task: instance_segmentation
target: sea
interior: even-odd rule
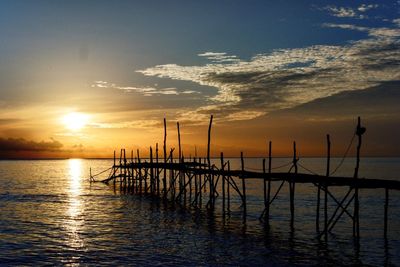
[[[230,213],[222,213],[221,197],[217,198],[215,211],[208,211],[204,206],[200,209],[180,204],[167,203],[153,197],[122,192],[111,185],[89,182],[89,170],[94,174],[110,167],[114,161],[107,159],[67,159],[63,160],[0,160],[0,266],[208,266],[342,266],[346,265],[385,266],[400,266],[400,191],[389,190],[388,225],[387,239],[383,234],[385,189],[360,189],[360,243],[354,242],[351,219],[345,212],[326,239],[319,239],[316,227],[317,187],[309,184],[296,184],[294,226],[290,228],[290,218],[288,185],[284,184],[271,205],[269,224],[259,218],[263,211],[263,181],[255,179],[247,181],[247,215],[245,223],[239,196],[232,191]],[[358,177],[399,180],[400,158],[362,158]],[[299,172],[325,174],[326,158],[301,158]],[[353,177],[356,159],[352,158],[346,158],[334,175]],[[289,172],[289,158],[274,158],[272,164],[275,171]],[[262,170],[262,158],[247,158],[245,162],[245,170]],[[332,187],[330,192],[340,201],[349,188]],[[328,198],[328,215],[332,216],[336,207],[335,202]],[[240,159],[230,158],[231,169],[240,169]],[[331,158],[331,171],[340,164],[341,158]],[[281,182],[272,182],[272,192],[274,196]],[[321,206],[321,229],[323,220],[323,210]],[[348,209],[351,215],[353,206],[351,202]],[[220,160],[214,159],[214,163],[218,166]],[[96,178],[106,178],[106,173]]]

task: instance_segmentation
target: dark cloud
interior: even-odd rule
[[[58,141],[52,139],[51,141],[44,141],[38,142],[30,140],[27,140],[23,138],[0,138],[0,151],[32,151],[36,152],[53,151],[59,151],[63,145],[63,144]]]
[[[395,117],[400,118],[400,79],[399,81],[383,82],[377,86],[373,86],[367,89],[358,91],[345,91],[332,96],[318,99],[298,106],[290,109],[287,109],[271,113],[272,116],[282,114],[296,114],[299,116],[317,116],[327,118],[334,116],[339,119],[344,116],[357,114],[372,117]]]

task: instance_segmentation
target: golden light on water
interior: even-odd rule
[[[69,188],[68,192],[69,196],[69,207],[68,205],[66,224],[65,226],[68,232],[69,239],[67,241],[68,245],[72,247],[83,247],[83,240],[80,238],[79,233],[84,224],[84,220],[82,219],[83,211],[83,207],[81,199],[81,195],[82,187],[81,189],[82,177],[82,159],[71,159],[68,161],[69,173]]]
[[[62,118],[62,121],[66,128],[73,131],[78,131],[80,130],[86,126],[89,120],[89,115],[82,113],[76,112],[72,112],[67,114]]]

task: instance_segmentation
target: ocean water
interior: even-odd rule
[[[89,167],[95,173],[111,166],[112,160],[69,159],[65,160],[38,160],[0,161],[0,265],[48,265],[97,266],[101,265],[166,266],[244,266],[339,265],[400,265],[400,192],[390,191],[388,239],[383,238],[384,189],[360,189],[360,225],[361,237],[359,246],[355,245],[352,235],[352,221],[344,215],[329,235],[327,243],[318,239],[315,227],[316,189],[313,185],[296,185],[294,229],[291,230],[288,196],[288,185],[284,186],[271,207],[270,228],[258,220],[263,209],[262,182],[258,180],[247,181],[248,213],[246,224],[242,220],[242,209],[237,195],[233,194],[230,216],[223,217],[219,198],[214,212],[165,203],[151,197],[126,194],[102,183],[89,183]],[[361,160],[360,177],[399,180],[400,158],[365,158]],[[304,158],[299,162],[309,170],[298,168],[302,172],[312,171],[325,174],[325,159],[315,158]],[[336,175],[353,175],[355,159],[346,160]],[[261,168],[261,158],[245,159],[245,166],[250,170]],[[332,188],[332,193],[339,199],[346,193],[347,188]],[[273,161],[273,167],[282,165],[291,159],[280,158]],[[232,169],[240,168],[238,159],[230,159]],[[336,209],[333,201],[329,199],[329,215]],[[332,170],[338,163],[340,159],[332,159]],[[271,189],[274,194],[279,185],[276,181]],[[288,171],[287,166],[279,171]]]

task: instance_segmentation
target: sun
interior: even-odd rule
[[[73,112],[66,114],[62,119],[62,121],[66,127],[67,128],[73,131],[77,131],[80,130],[85,127],[88,122],[89,118],[89,117],[87,114],[75,112]]]

